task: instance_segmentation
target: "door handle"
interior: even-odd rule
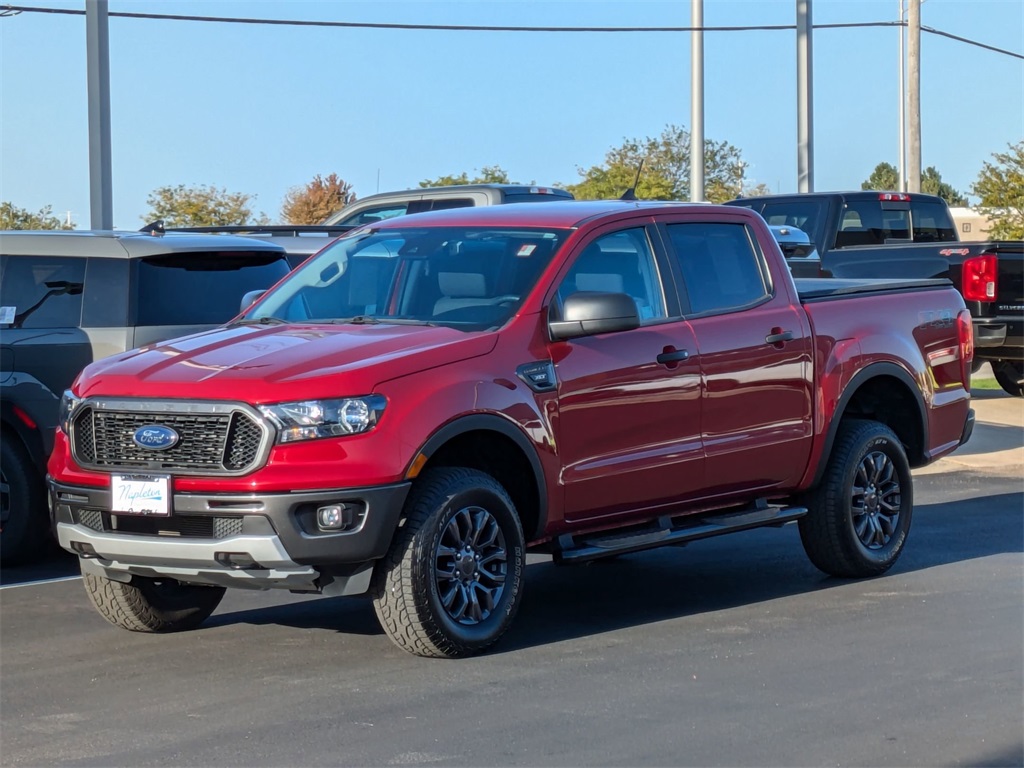
[[[658,363],[664,365],[687,360],[689,356],[689,352],[686,350],[672,350],[658,354],[656,359]]]
[[[791,341],[794,339],[794,333],[791,331],[785,331],[780,328],[773,328],[770,334],[765,337],[766,344],[776,344]]]

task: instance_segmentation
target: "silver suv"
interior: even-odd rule
[[[271,286],[290,271],[283,248],[246,238],[187,234],[156,235],[132,232],[71,231],[67,232],[0,232],[0,562],[7,565],[28,560],[46,544],[47,517],[43,482],[46,461],[52,446],[61,395],[82,368],[97,359],[160,340],[181,336],[227,322],[238,313],[243,294]]]

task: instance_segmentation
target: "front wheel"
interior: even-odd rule
[[[992,366],[994,375],[1001,388],[1010,395],[1018,397],[1024,396],[1024,362],[1003,360],[993,362]]]
[[[524,535],[514,505],[504,488],[489,475],[468,468],[437,468],[421,475],[406,504],[406,515],[386,557],[377,565],[373,590],[375,610],[382,627],[396,645],[418,656],[456,658],[479,652],[495,643],[510,625],[521,600],[525,555]]]
[[[193,629],[207,619],[218,606],[226,591],[224,587],[204,586],[184,584],[172,579],[159,579],[134,576],[128,584],[90,573],[83,573],[84,586],[94,607],[111,624],[136,632],[163,633]]]
[[[896,562],[905,544],[912,518],[912,479],[907,458],[899,439],[886,425],[873,421],[849,420],[840,426],[824,476],[818,486],[807,496],[808,514],[799,521],[801,539],[806,552],[814,565],[825,573],[840,577],[868,577],[884,573]]]

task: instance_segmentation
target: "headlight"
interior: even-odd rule
[[[366,432],[375,426],[384,410],[387,400],[380,394],[360,397],[325,400],[307,401],[261,406],[260,410],[278,429],[277,442],[284,443],[319,438],[344,436]]]
[[[65,434],[69,434],[69,428],[70,422],[75,412],[82,401],[69,390],[64,392],[60,401],[59,410],[58,423],[59,427]]]

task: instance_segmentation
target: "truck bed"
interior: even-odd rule
[[[858,295],[874,295],[892,292],[902,292],[916,290],[925,290],[952,286],[951,281],[945,278],[931,279],[856,279],[831,278],[798,278],[795,282],[801,302],[808,303],[848,297]]]

